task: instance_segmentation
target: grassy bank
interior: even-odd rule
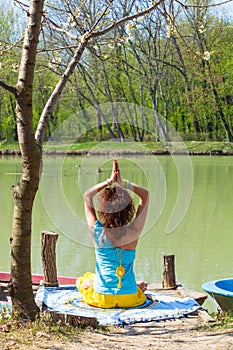
[[[64,326],[59,323],[56,324],[51,322],[48,320],[42,319],[35,322],[25,322],[14,320],[5,320],[4,322],[0,322],[0,344],[5,344],[3,348],[0,345],[0,349],[12,349],[46,349],[50,348],[57,349],[63,349],[62,345],[69,343],[73,343],[79,342],[79,335],[84,330],[72,327],[68,324]]]
[[[109,141],[107,142],[86,142],[78,143],[70,145],[69,144],[51,145],[44,144],[44,148],[45,150],[58,152],[67,150],[79,153],[84,153],[90,150],[101,151],[106,149],[109,150],[113,149],[117,151],[135,151],[146,152],[165,153],[172,149],[187,150],[191,154],[215,154],[222,155],[233,154],[233,143],[225,142],[206,142],[192,141],[186,142],[181,146],[177,143],[170,143],[164,144],[160,142],[121,142]],[[17,142],[2,142],[0,145],[0,150],[2,154],[10,153],[15,150],[19,152],[19,146]]]

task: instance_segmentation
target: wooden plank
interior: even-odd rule
[[[206,312],[206,311],[202,309],[203,310],[198,310],[198,315],[203,321],[207,323],[214,322],[216,321]]]
[[[184,286],[180,286],[176,288],[178,293],[181,297],[189,297],[194,299],[200,304],[198,305],[202,305],[207,298],[207,295],[203,293],[195,291],[189,290],[183,287]]]
[[[189,290],[185,288],[180,284],[179,283],[175,289],[164,289],[162,288],[162,284],[158,283],[153,283],[148,285],[148,291],[150,291],[150,290],[156,293],[162,294],[167,296],[176,297],[187,297],[192,298],[198,302],[200,306],[201,305],[202,305],[207,298],[207,295],[203,293],[191,290]]]

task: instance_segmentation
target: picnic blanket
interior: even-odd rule
[[[77,290],[76,286],[61,286],[59,287],[40,287],[37,292],[36,297],[36,301],[39,305],[43,304],[46,309],[68,314],[90,317],[95,317],[100,325],[118,325],[131,324],[141,322],[157,321],[184,317],[200,309],[201,307],[193,298],[176,298],[151,292],[146,292],[147,297],[146,302],[142,305],[137,307],[125,309],[120,308],[108,309],[97,308],[86,304],[83,300],[82,294]]]

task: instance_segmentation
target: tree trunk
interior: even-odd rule
[[[155,90],[154,92],[152,88],[150,88],[150,94],[152,102],[155,119],[158,132],[161,134],[163,141],[166,142],[170,141],[170,139],[167,133],[166,132],[161,120],[160,116],[158,112],[156,103],[155,98]],[[158,139],[157,141],[159,141]]]
[[[176,38],[174,37],[172,37],[172,41],[175,47],[181,66],[182,75],[184,83],[185,92],[186,100],[189,110],[195,135],[198,135],[200,132],[200,127],[197,115],[193,109],[192,103],[191,103],[190,99],[191,89],[190,82],[187,75],[186,66],[184,62],[182,54]]]
[[[29,182],[24,173],[18,185],[12,188],[14,200],[13,226],[11,240],[11,281],[8,286],[9,293],[11,297],[13,310],[13,314],[22,318],[34,319],[38,313],[40,311],[35,302],[32,288],[31,267],[31,226],[32,208],[36,190],[39,182],[38,169],[35,165],[34,172],[32,169],[32,174],[34,173],[36,177],[30,177]],[[33,193],[31,188],[32,184],[34,188]]]
[[[33,203],[39,184],[39,174],[41,154],[36,145],[35,140],[32,139],[27,151],[30,153],[30,162],[28,157],[23,156],[23,172],[20,180],[17,185],[12,187],[14,202],[13,223],[11,241],[11,281],[9,285],[9,293],[12,299],[13,313],[14,314],[22,318],[36,319],[35,318],[39,311],[39,310],[35,302],[32,288],[31,267],[31,223]],[[25,152],[25,145],[21,149],[23,155]]]
[[[19,71],[18,81],[15,89],[16,103],[17,127],[19,143],[22,156],[22,175],[18,184],[12,187],[14,202],[13,223],[11,239],[11,280],[9,284],[9,293],[12,300],[13,314],[23,318],[34,320],[39,311],[34,299],[31,278],[31,226],[33,202],[39,185],[41,157],[41,152],[35,141],[33,126],[32,103],[32,90],[36,57],[44,0],[31,0],[28,12],[28,21],[23,44],[21,61]]]
[[[34,320],[39,311],[35,302],[32,288],[31,267],[31,225],[33,204],[36,193],[38,189],[40,176],[41,152],[36,143],[33,132],[32,120],[25,118],[25,116],[30,116],[31,112],[31,105],[26,103],[27,100],[23,91],[17,98],[17,123],[20,147],[22,155],[22,175],[18,184],[12,187],[12,191],[14,202],[13,222],[11,240],[11,280],[9,284],[9,293],[12,300],[13,314],[19,317]],[[26,120],[25,124],[21,124],[21,120]]]
[[[217,89],[215,85],[213,80],[209,62],[206,62],[208,70],[210,80],[212,89],[216,104],[218,112],[219,115],[223,126],[226,134],[227,139],[229,142],[233,142],[233,136],[232,134],[230,125],[228,123],[222,107],[221,104],[220,99],[218,94]]]

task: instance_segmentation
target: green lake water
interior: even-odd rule
[[[135,271],[138,279],[150,282],[160,282],[162,277],[162,259],[163,255],[175,254],[176,280],[187,288],[200,291],[202,283],[209,280],[232,277],[233,273],[233,157],[144,156],[126,157],[118,157],[122,176],[149,188],[150,192],[150,206],[146,226],[138,245]],[[57,263],[58,275],[77,276],[87,271],[94,271],[95,265],[94,249],[86,228],[83,205],[83,192],[98,181],[104,180],[110,175],[112,164],[112,156],[98,157],[54,157],[50,156],[44,159],[44,169],[39,190],[36,197],[33,212],[32,243],[32,273],[41,273],[40,232],[46,230],[60,233],[57,245]],[[1,157],[0,162],[0,271],[10,271],[10,248],[9,241],[12,223],[13,203],[11,192],[11,186],[16,184],[20,177],[21,169],[21,159],[16,157]],[[213,310],[216,306],[209,297],[205,307]],[[98,167],[102,170],[99,174],[95,171]]]

